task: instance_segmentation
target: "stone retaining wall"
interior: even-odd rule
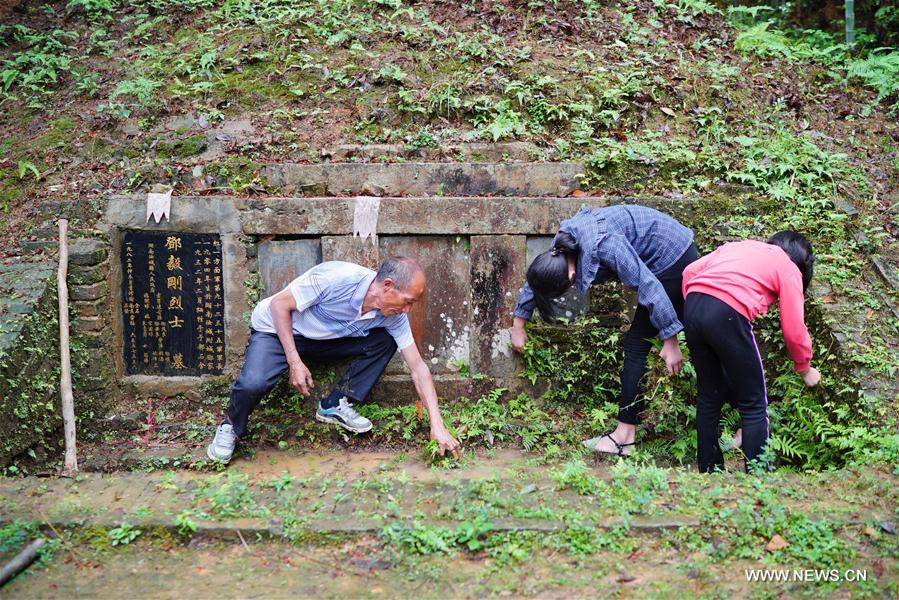
[[[521,362],[510,350],[509,325],[527,264],[548,245],[560,222],[582,207],[632,203],[655,207],[691,226],[704,241],[728,239],[727,231],[709,231],[707,214],[731,208],[725,204],[751,202],[751,198],[723,194],[675,199],[656,197],[582,197],[527,196],[520,193],[508,196],[381,197],[375,241],[353,237],[356,197],[292,197],[174,196],[170,220],[147,223],[145,196],[110,196],[101,207],[75,202],[58,207],[84,215],[100,210],[94,230],[80,232],[94,236],[71,241],[69,281],[73,316],[76,409],[80,417],[100,417],[123,393],[133,397],[184,394],[196,397],[208,383],[229,384],[242,364],[251,309],[260,298],[276,292],[293,278],[323,260],[346,260],[374,268],[388,255],[403,254],[418,258],[425,270],[429,286],[422,303],[409,315],[420,351],[433,372],[439,395],[447,400],[484,392],[495,386],[541,394],[547,382],[533,386],[520,376]],[[215,234],[222,244],[226,363],[221,376],[175,377],[124,373],[121,241],[128,231]],[[12,298],[0,307],[0,423],[0,466],[39,441],[62,439],[48,434],[59,429],[57,381],[58,360],[54,286],[42,295],[43,282],[55,279],[55,261],[0,265],[0,298]],[[620,314],[620,286],[601,287],[585,298],[571,293],[562,308],[571,317],[590,311],[595,314]],[[373,400],[382,403],[410,402],[416,394],[404,366],[397,356],[373,392]],[[383,165],[366,165],[354,181],[349,165],[330,164],[328,192],[347,186],[359,193],[383,172]],[[862,315],[830,314],[845,303],[823,306],[838,341]],[[302,180],[327,172],[315,165],[280,165],[282,176],[303,188]],[[529,192],[546,191],[578,174],[564,165]],[[477,185],[497,187],[497,165],[468,166],[466,173],[484,172],[491,176]],[[394,176],[386,187],[419,185],[425,193],[439,177],[435,175],[410,183]],[[881,378],[870,378],[879,396],[885,392]],[[34,247],[54,247],[51,228],[47,238]],[[859,332],[849,341],[863,343]]]
[[[485,384],[520,389],[526,384],[518,375],[521,363],[511,354],[509,327],[528,261],[548,244],[560,221],[574,214],[587,201],[594,206],[632,201],[656,206],[689,222],[697,206],[708,202],[699,199],[531,197],[390,197],[381,199],[376,241],[352,237],[355,197],[302,198],[174,197],[170,220],[147,224],[144,197],[116,196],[108,199],[103,221],[111,247],[109,290],[119,290],[122,282],[119,249],[122,232],[133,230],[217,234],[222,241],[225,303],[226,379],[232,378],[239,369],[248,334],[248,316],[257,299],[279,291],[290,280],[321,261],[347,260],[374,268],[387,256],[401,254],[415,257],[423,265],[429,285],[424,300],[409,316],[419,349],[434,374],[439,392],[453,398],[470,383],[469,374],[487,375]],[[203,378],[132,375],[120,379],[136,393],[173,394],[197,390]],[[402,362],[396,358],[373,396],[404,402],[415,394]],[[113,292],[110,306],[112,339],[121,340],[121,301]],[[124,374],[121,343],[117,340],[108,359],[120,375]],[[590,300],[572,299],[572,311],[582,311]]]
[[[15,456],[29,449],[33,452],[51,450],[62,443],[59,392],[58,302],[56,292],[56,260],[45,256],[0,265],[0,416],[0,465],[6,464]],[[84,239],[72,241],[70,249],[70,305],[73,318],[71,349],[76,417],[91,420],[104,415],[114,397],[110,392],[116,375],[109,367],[110,339],[109,335],[108,248],[104,241]]]

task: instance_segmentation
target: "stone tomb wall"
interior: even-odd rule
[[[144,197],[116,196],[108,199],[104,219],[110,245],[109,306],[111,341],[107,351],[121,382],[139,394],[167,394],[195,392],[210,375],[232,379],[240,368],[248,334],[250,312],[257,301],[280,290],[292,279],[321,261],[346,260],[374,268],[387,256],[400,254],[416,258],[425,269],[428,285],[425,296],[409,315],[418,348],[435,376],[439,394],[450,398],[458,394],[460,381],[481,373],[489,384],[519,389],[527,384],[519,376],[520,362],[511,352],[509,330],[513,311],[529,260],[548,245],[560,222],[585,204],[582,198],[381,198],[376,239],[353,237],[355,198],[287,198],[175,197],[169,221],[147,223]],[[221,263],[221,294],[212,293],[213,303],[197,316],[210,289],[197,290],[204,277],[188,267],[200,268],[201,258],[183,248],[211,242]],[[374,399],[410,400],[415,393],[398,354],[374,393]],[[563,307],[571,317],[588,309],[589,299],[574,296]],[[642,204],[665,203],[664,210],[691,213],[691,204],[644,198]],[[147,274],[147,240],[153,240],[154,267]],[[590,198],[592,206],[636,200]],[[197,328],[219,328],[222,335],[207,338]],[[128,268],[137,243],[142,257]],[[181,271],[167,268],[178,258]],[[128,294],[137,275],[137,294]],[[209,351],[212,342],[213,358],[199,362]],[[167,282],[181,275],[175,290]],[[142,348],[135,352],[135,334]]]

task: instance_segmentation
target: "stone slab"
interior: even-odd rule
[[[74,302],[73,305],[74,311],[78,317],[95,317],[107,314],[108,310],[105,298],[100,300],[92,301]]]
[[[555,233],[560,222],[575,212],[582,205],[577,199],[557,198],[385,198],[381,200],[377,234],[523,234]],[[242,200],[237,201],[244,233],[254,235],[352,235],[355,198],[265,198],[241,207]]]
[[[876,256],[871,258],[876,271],[883,281],[895,291],[899,291],[899,276],[887,261],[880,257]]]
[[[201,535],[236,537],[236,532],[249,539],[287,535],[285,517],[293,517],[292,533],[367,535],[380,532],[385,525],[414,527],[424,517],[429,525],[456,528],[461,524],[434,509],[468,503],[486,481],[497,487],[496,495],[509,501],[496,504],[484,532],[537,531],[548,533],[565,529],[569,524],[556,517],[519,517],[513,513],[523,504],[539,506],[562,506],[583,514],[587,523],[601,530],[629,529],[649,533],[702,526],[701,510],[683,503],[673,508],[652,508],[645,514],[620,516],[593,497],[560,488],[548,475],[546,465],[532,466],[530,455],[500,450],[494,459],[478,455],[473,466],[447,471],[429,469],[418,460],[382,453],[348,459],[345,452],[315,452],[300,456],[262,451],[255,461],[236,460],[230,465],[228,474],[193,471],[101,474],[84,472],[76,479],[27,477],[0,479],[0,524],[34,520],[37,516],[58,529],[110,530],[126,522],[147,532],[164,530],[178,537],[178,515],[188,514]],[[882,506],[865,507],[846,513],[813,501],[807,510],[811,518],[833,528],[859,525],[889,519]],[[245,504],[222,516],[209,501],[209,496],[226,497],[245,482]],[[378,507],[388,500],[400,510],[391,517]],[[278,490],[266,483],[288,476],[288,487]],[[286,499],[295,501],[289,514],[284,508]],[[350,485],[328,485],[337,477]]]
[[[108,284],[104,281],[89,285],[79,285],[71,286],[70,293],[71,300],[76,301],[93,301],[102,299],[107,295],[109,288]]]
[[[358,236],[347,235],[345,236],[322,236],[321,241],[321,253],[323,261],[337,260],[351,262],[375,270],[380,266],[380,255],[377,241],[370,238],[364,240]]]
[[[235,199],[236,207],[239,212],[243,233],[257,235],[303,235],[352,234],[353,219],[355,200],[351,198],[280,198],[242,199]]]
[[[511,326],[514,310],[525,274],[526,236],[471,236],[471,287],[472,304],[471,373],[484,373],[496,376],[511,376],[517,372],[520,362],[511,348]]]
[[[392,255],[402,255],[416,259],[424,270],[427,282],[426,292],[408,315],[419,350],[433,373],[444,373],[458,369],[459,364],[469,364],[470,280],[470,267],[467,244],[467,239],[447,236],[397,236],[379,238],[379,250],[382,260]],[[395,360],[389,371],[396,372],[399,368],[399,361]]]
[[[688,220],[693,208],[701,199],[669,199],[657,197],[610,198],[604,197],[481,197],[448,196],[442,197],[388,197],[381,200],[377,234],[429,234],[498,235],[503,234],[554,235],[561,221],[571,216],[584,205],[601,206],[629,202],[658,208]],[[146,223],[145,198],[138,196],[111,196],[107,202],[105,223],[109,226],[120,228],[192,232],[242,233],[261,236],[272,235],[306,236],[352,235],[355,197],[284,197],[252,198],[197,196],[177,196],[173,198],[172,221]]]
[[[320,156],[333,162],[346,161],[365,161],[391,159],[426,161],[437,161],[448,156],[454,161],[463,160],[477,162],[492,162],[514,160],[531,160],[540,156],[541,150],[532,144],[524,142],[500,142],[494,143],[474,142],[474,143],[443,145],[436,148],[422,148],[399,144],[342,144],[322,149]]]
[[[103,317],[99,316],[79,316],[74,322],[73,327],[74,331],[79,334],[93,334],[102,330],[104,327],[105,322]]]
[[[309,269],[322,262],[322,245],[318,239],[302,239],[298,240],[272,240],[260,242],[258,246],[258,270],[263,290],[263,297],[270,296],[282,290],[294,279]]]
[[[178,231],[184,233],[236,233],[240,231],[240,223],[235,205],[236,199],[224,196],[172,196],[170,218],[157,223],[151,219],[148,223],[146,212],[146,197],[140,195],[110,196],[106,204],[103,221],[105,225],[122,229],[134,229],[164,231]]]
[[[580,163],[431,163],[409,162],[405,163],[357,163],[279,164],[263,166],[262,171],[269,184],[287,194],[299,193],[308,190],[333,195],[363,195],[365,189],[381,188],[386,196],[423,196],[427,195],[448,196],[518,195],[529,196],[557,195],[561,189],[567,194],[579,188],[580,177],[585,171]]]
[[[71,266],[68,273],[68,279],[69,285],[88,285],[98,283],[105,280],[108,275],[109,269],[109,265],[107,261],[96,265]]]

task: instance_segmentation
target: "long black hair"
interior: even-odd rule
[[[811,244],[803,235],[793,231],[782,231],[773,235],[767,242],[768,243],[780,247],[789,257],[799,269],[802,276],[803,286],[803,293],[807,290],[813,276],[813,267],[815,260]]]
[[[555,320],[554,313],[553,300],[561,296],[571,287],[572,283],[569,278],[568,257],[572,257],[576,262],[580,246],[574,236],[567,232],[559,231],[556,236],[552,246],[533,260],[527,271],[526,278],[529,285],[534,294],[534,300],[544,320]]]

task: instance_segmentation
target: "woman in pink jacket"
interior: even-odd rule
[[[810,366],[812,352],[811,341],[804,319],[804,294],[812,278],[814,258],[811,246],[806,238],[795,232],[785,231],[775,234],[767,243],[750,240],[726,244],[689,265],[683,272],[684,322],[686,341],[697,376],[698,389],[696,422],[698,466],[701,472],[710,472],[724,467],[723,455],[718,441],[722,406],[727,401],[738,409],[742,422],[742,446],[747,466],[764,452],[768,437],[767,397],[763,367],[751,325],[756,316],[764,314],[772,303],[779,299],[781,325],[785,341],[796,370],[808,386],[815,386],[821,380],[818,371]]]

